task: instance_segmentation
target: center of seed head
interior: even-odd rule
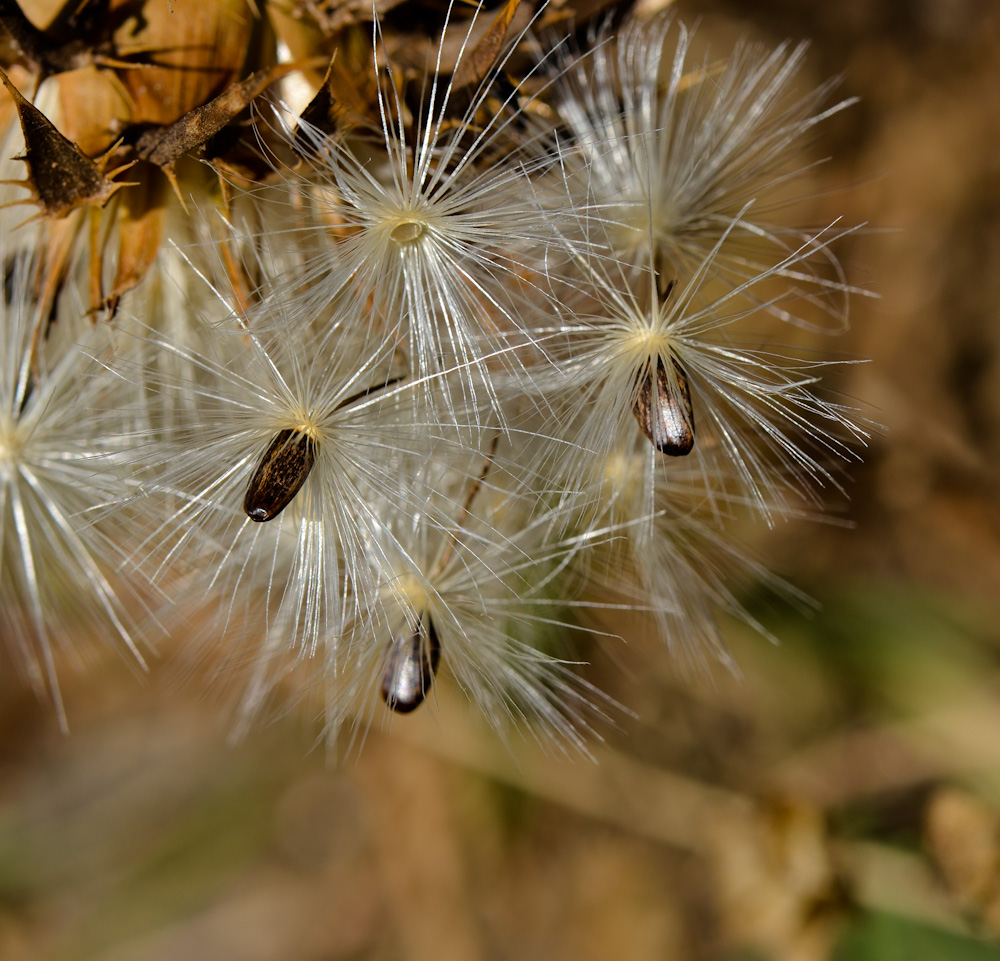
[[[317,424],[313,421],[305,419],[291,429],[306,436],[312,441],[317,442],[321,439]]]
[[[419,220],[409,219],[407,220],[402,220],[395,224],[390,231],[390,238],[397,243],[402,244],[410,243],[419,239],[425,231],[425,224]]]
[[[618,490],[625,486],[635,469],[635,465],[630,457],[619,452],[613,452],[607,459],[604,466],[603,479],[611,489]]]
[[[615,452],[607,459],[600,474],[595,477],[601,497],[604,502],[621,502],[624,497],[626,503],[631,503],[638,484],[642,476],[642,459],[622,452]]]
[[[664,356],[670,353],[670,337],[647,318],[634,318],[632,328],[625,336],[629,354],[637,359],[654,358],[658,356]]]
[[[427,604],[427,593],[423,582],[418,578],[410,574],[404,574],[397,579],[396,588],[400,595],[407,600],[414,610],[419,611],[423,610]]]
[[[8,461],[13,462],[17,459],[20,450],[20,446],[14,425],[0,421],[0,462]]]

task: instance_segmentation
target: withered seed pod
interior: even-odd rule
[[[685,456],[692,450],[694,443],[694,418],[686,374],[676,359],[671,358],[676,383],[672,386],[662,360],[658,358],[656,373],[656,403],[653,402],[653,377],[651,371],[643,377],[633,411],[641,428],[655,448],[662,453],[673,456]]]
[[[248,485],[243,505],[245,513],[252,521],[261,522],[273,519],[291,502],[305,482],[314,464],[317,444],[311,437],[302,431],[286,429],[277,434],[265,452]]]
[[[420,617],[414,629],[390,642],[390,649],[381,682],[381,696],[389,708],[398,713],[410,713],[422,704],[433,682],[440,658],[440,643],[431,617],[426,614]]]

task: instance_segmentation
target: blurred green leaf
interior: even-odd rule
[[[1000,945],[956,934],[891,915],[881,913],[864,915],[857,925],[852,928],[841,941],[834,954],[833,961],[997,961],[1000,957]]]

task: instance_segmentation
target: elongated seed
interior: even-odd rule
[[[294,498],[305,482],[314,464],[318,443],[302,430],[285,429],[278,432],[262,457],[248,485],[244,500],[244,511],[253,521],[264,522],[275,518]],[[404,378],[397,376],[388,379],[385,383],[369,387],[350,396],[338,403],[336,411],[395,384]]]
[[[292,429],[285,429],[278,432],[265,452],[248,485],[243,506],[245,512],[252,521],[263,522],[273,519],[291,502],[305,482],[314,464],[317,446],[315,441],[304,432]]]
[[[694,443],[694,419],[686,373],[676,359],[671,358],[675,383],[671,383],[662,360],[658,357],[656,372],[656,397],[654,402],[652,372],[647,373],[642,379],[633,412],[641,428],[655,448],[662,453],[673,456],[685,456],[692,450]]]
[[[412,630],[390,642],[390,650],[381,682],[381,695],[389,708],[398,713],[410,713],[423,703],[433,682],[440,658],[440,643],[431,617],[426,614],[421,616],[416,625]]]

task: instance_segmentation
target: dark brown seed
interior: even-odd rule
[[[657,359],[656,380],[656,398],[653,397],[653,378],[651,372],[644,375],[634,407],[633,412],[641,428],[655,448],[662,453],[673,456],[685,456],[692,450],[694,443],[694,420],[687,377],[677,360],[672,358],[672,364],[675,381],[672,385],[662,360]]]
[[[410,713],[422,704],[433,682],[440,658],[440,645],[434,624],[429,615],[422,615],[412,631],[390,642],[390,649],[381,682],[381,696],[389,708],[398,713]]]
[[[313,439],[302,431],[286,429],[277,434],[264,454],[248,485],[244,501],[244,511],[251,520],[261,522],[273,519],[289,504],[304,484],[314,464],[317,444]]]

